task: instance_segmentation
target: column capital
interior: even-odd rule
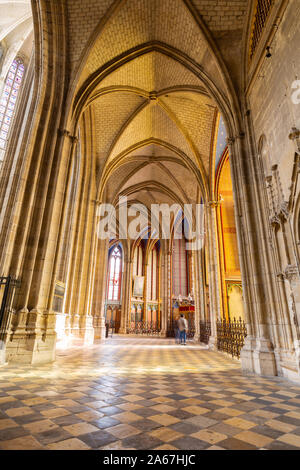
[[[58,131],[59,136],[64,137],[68,137],[70,135],[70,131],[66,130],[68,129],[63,129],[59,128]]]
[[[235,138],[238,139],[242,140],[244,139],[246,134],[244,134],[246,133],[242,131],[238,134],[237,134]]]
[[[69,137],[71,141],[73,144],[77,144],[79,139],[78,136],[69,135]]]
[[[300,130],[295,127],[293,127],[289,135],[289,139],[296,142],[298,152],[300,152]]]
[[[232,136],[230,136],[226,138],[226,142],[228,146],[232,146],[234,143],[235,142],[235,138]]]
[[[300,130],[295,127],[293,127],[290,132],[289,137],[290,140],[296,140],[300,138]]]
[[[245,137],[245,132],[242,131],[240,132],[234,136],[229,136],[226,138],[226,142],[228,146],[232,146],[235,142],[237,140],[243,140]]]
[[[297,266],[295,265],[287,265],[284,271],[284,278],[291,282],[299,279],[299,271]]]
[[[224,199],[223,198],[220,193],[218,200],[212,200],[207,202],[207,207],[212,208],[216,208],[220,206]]]
[[[272,181],[272,177],[273,179],[272,175],[268,175],[268,177],[267,175],[265,179],[268,184],[270,184]]]

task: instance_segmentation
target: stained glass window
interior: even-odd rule
[[[4,87],[0,101],[0,149],[5,150],[6,148],[8,135],[12,120],[15,106],[24,73],[24,66],[23,62],[19,59],[15,59],[11,65],[8,73],[6,79]]]
[[[151,252],[151,297],[150,295],[151,300],[156,300],[157,298],[157,253],[157,249],[154,247]]]
[[[121,277],[122,273],[121,270],[122,260],[122,256],[120,247],[115,247],[112,252],[110,256],[109,263],[109,268],[108,291],[108,300],[120,300],[121,282]]]
[[[177,228],[173,242],[172,265],[173,287],[173,294],[176,296],[181,295],[185,297],[188,295],[188,260],[186,248],[186,241],[184,235],[184,225],[182,222]]]
[[[133,275],[136,276],[142,276],[143,274],[143,253],[142,246],[140,245],[138,246],[137,246],[134,253],[133,268]]]

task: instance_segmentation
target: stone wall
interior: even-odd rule
[[[299,358],[300,291],[299,254],[297,247],[299,235],[295,230],[299,216],[298,209],[300,194],[299,167],[299,149],[300,105],[296,101],[297,95],[299,100],[299,92],[292,86],[300,86],[296,82],[300,76],[300,2],[291,0],[287,5],[281,19],[277,19],[274,36],[270,43],[264,44],[270,46],[271,57],[264,57],[260,67],[248,87],[247,99],[254,131],[254,149],[257,166],[261,206],[262,210],[258,224],[264,232],[266,248],[261,250],[261,254],[265,259],[265,284],[269,292],[271,303],[266,309],[267,321],[270,326],[270,335],[276,359],[277,375],[283,375],[295,380],[299,380],[300,363]]]
[[[278,164],[283,191],[286,199],[289,194],[294,158],[294,145],[288,138],[292,127],[300,128],[300,104],[294,104],[291,97],[295,91],[292,87],[293,82],[300,79],[300,49],[299,45],[300,35],[300,1],[290,1],[271,45],[272,58],[265,59],[251,87],[248,97],[255,133],[255,138],[257,145],[260,137],[264,134],[268,143],[270,161],[271,165]]]

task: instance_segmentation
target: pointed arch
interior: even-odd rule
[[[150,144],[155,144],[172,152],[177,155],[179,161],[183,161],[186,167],[190,169],[194,175],[199,186],[204,199],[205,200],[208,194],[199,170],[196,166],[194,162],[182,151],[170,143],[155,138],[151,138],[143,141],[140,141],[130,147],[114,158],[113,161],[107,163],[106,167],[104,167],[100,183],[99,183],[97,199],[101,201],[103,197],[104,189],[109,179],[109,178],[116,169],[123,164],[124,164],[132,159],[136,160],[136,157],[130,157],[131,153],[136,150],[144,147]],[[169,158],[172,160],[172,157]]]
[[[114,243],[109,250],[108,271],[107,294],[107,301],[120,301],[121,299],[122,272],[123,252],[120,244]]]

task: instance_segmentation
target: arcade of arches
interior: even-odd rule
[[[174,321],[182,311],[188,320],[190,334],[196,344],[203,340],[203,327],[209,350],[218,350],[217,322],[239,320],[247,333],[240,355],[242,372],[300,381],[300,106],[299,102],[300,52],[300,5],[298,0],[210,0],[64,0],[0,1],[0,161],[0,206],[1,322],[1,361],[10,364],[40,364],[55,361],[56,345],[82,339],[84,347],[105,339],[106,324],[120,335],[153,334],[157,341],[174,334]],[[142,204],[148,217],[153,204],[176,204],[179,209],[171,218],[171,239],[153,233],[146,222],[139,227],[139,234],[134,240],[123,236],[119,208],[126,197],[129,213]],[[201,248],[189,251],[185,239],[175,236],[183,231],[185,219],[183,209],[186,204],[201,205]],[[104,239],[98,238],[99,208],[102,203],[111,204],[116,210],[117,235]],[[11,296],[5,297],[7,278],[11,281]]]

